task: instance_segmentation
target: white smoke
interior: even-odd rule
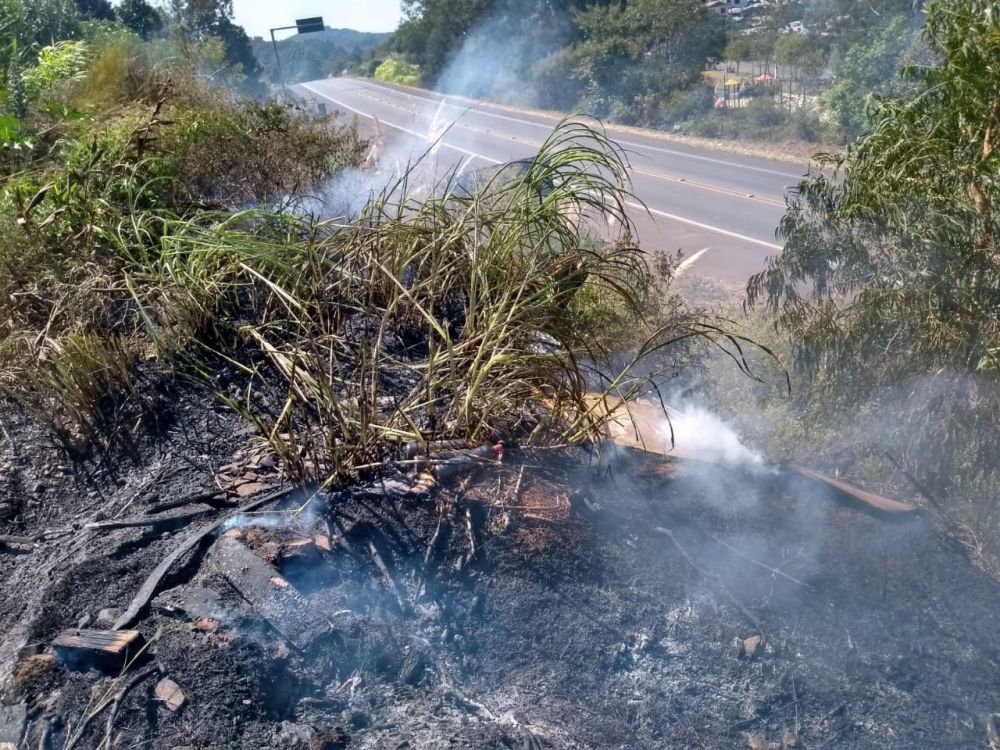
[[[456,159],[441,158],[441,147],[445,136],[456,120],[448,116],[446,103],[442,101],[438,106],[414,103],[412,122],[407,122],[407,128],[417,134],[401,132],[375,119],[370,135],[372,145],[361,168],[342,170],[311,199],[302,203],[302,211],[324,218],[350,221],[356,218],[365,206],[389,189],[389,202],[406,197],[392,192],[392,186],[397,185],[400,193],[404,184],[409,197],[418,197],[434,191],[435,187],[445,182],[459,166]],[[460,169],[464,170],[467,164],[463,164]]]
[[[745,445],[739,434],[720,417],[697,405],[683,403],[681,408],[673,411],[669,423],[665,417],[658,427],[659,437],[669,442],[672,430],[676,451],[679,455],[734,467],[739,466],[759,471],[772,471],[763,455]]]

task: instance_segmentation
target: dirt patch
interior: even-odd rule
[[[584,453],[508,453],[503,462],[430,497],[398,492],[407,476],[315,498],[303,509],[301,496],[228,522],[170,571],[137,627],[151,644],[144,663],[160,667],[87,724],[76,746],[157,748],[402,748],[983,747],[989,716],[999,710],[996,676],[1000,659],[993,620],[999,585],[972,567],[920,514],[886,515],[802,477],[771,469],[746,472],[624,451],[594,467]],[[154,566],[183,539],[188,529],[154,533],[131,527],[98,533],[74,532],[21,549],[3,548],[2,666],[7,704],[28,701],[27,747],[62,747],[105,696],[116,696],[129,675],[69,671],[49,658],[46,645],[62,629],[100,626],[108,608],[124,609]],[[212,469],[227,465],[249,439],[228,416],[189,394],[173,426],[143,440],[137,459],[91,461],[64,475],[53,471],[44,503],[17,493],[19,515],[0,531],[23,534],[117,514],[211,488]],[[21,451],[14,462],[26,488],[62,457],[25,418],[4,418]],[[220,538],[240,544],[261,562],[270,582],[240,582],[257,564],[226,571],[215,549]],[[323,626],[288,638],[286,613],[272,606],[291,597]],[[166,676],[184,693],[184,706],[172,708],[157,698],[155,686]],[[233,511],[220,507],[211,518],[226,519]]]

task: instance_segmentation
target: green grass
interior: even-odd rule
[[[164,290],[162,300],[173,323],[160,342],[151,342],[129,284],[130,268],[158,263],[161,242],[175,221],[209,222],[216,212],[244,205],[269,205],[318,189],[342,167],[358,165],[365,145],[354,129],[300,114],[287,106],[241,100],[209,86],[184,67],[163,67],[134,43],[115,41],[105,48],[76,48],[70,73],[50,60],[24,74],[38,80],[32,104],[18,125],[33,148],[0,152],[0,254],[0,389],[46,419],[63,437],[77,435],[98,443],[97,434],[116,431],[110,419],[122,420],[122,400],[136,402],[125,369],[159,351],[182,350],[206,326],[178,289]],[[78,71],[82,50],[89,50],[85,70]]]

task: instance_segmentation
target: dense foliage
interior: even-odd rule
[[[364,145],[354,130],[335,126],[329,119],[300,116],[287,107],[238,98],[199,75],[200,59],[178,55],[193,43],[185,39],[148,45],[126,27],[107,22],[100,34],[38,46],[28,34],[85,33],[87,23],[66,7],[67,16],[42,31],[32,25],[7,29],[22,36],[2,46],[12,55],[0,95],[0,287],[0,389],[45,417],[60,433],[96,439],[106,423],[103,407],[135,397],[133,366],[153,352],[129,276],[158,257],[171,223],[196,221],[217,211],[249,206],[275,205],[318,188],[339,169],[360,162]],[[181,348],[197,336],[206,320],[178,297],[169,331],[158,343]]]
[[[869,106],[870,131],[841,157],[821,158],[819,170],[800,186],[781,227],[787,246],[749,285],[750,301],[763,300],[779,313],[779,324],[791,337],[798,367],[829,385],[830,393],[850,403],[874,402],[894,415],[908,457],[937,491],[960,494],[994,491],[1000,478],[1000,445],[994,423],[1000,406],[1000,201],[1000,148],[1000,15],[992,0],[938,0],[928,8],[924,37],[933,63],[908,69],[906,83],[916,91],[902,98],[875,98]],[[996,502],[976,505],[995,514]]]
[[[563,0],[539,3],[516,0],[484,0],[475,3],[458,0],[414,0],[405,4],[409,14],[393,40],[393,47],[421,67],[425,84],[476,96],[489,96],[549,107],[572,107],[582,100],[593,114],[640,118],[645,103],[695,82],[706,63],[719,57],[726,41],[721,18],[708,13],[700,0],[632,0],[622,3]]]
[[[17,78],[17,69],[30,64],[37,49],[59,41],[85,39],[97,42],[99,46],[112,37],[120,37],[128,32],[143,39],[159,41],[165,58],[171,53],[188,62],[194,62],[201,73],[210,75],[216,82],[257,94],[264,93],[258,78],[260,69],[244,30],[232,22],[232,0],[173,0],[165,5],[143,0],[123,0],[115,6],[101,0],[0,0],[0,31],[5,42],[0,49],[0,73],[7,87]]]
[[[421,82],[419,67],[394,58],[390,58],[381,63],[375,70],[373,75],[376,80],[403,85],[416,86]]]
[[[916,33],[922,23],[921,4],[902,0],[813,0],[787,3],[727,5],[736,15],[707,8],[702,0],[549,0],[541,3],[510,0],[410,0],[403,5],[408,15],[389,47],[421,68],[423,84],[452,92],[565,111],[577,110],[625,122],[684,130],[698,135],[763,139],[848,140],[866,129],[865,102],[870,94],[901,94],[898,72],[904,65],[922,58],[924,48]],[[742,102],[729,107],[725,83],[735,72]]]

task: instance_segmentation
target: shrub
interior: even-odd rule
[[[161,131],[155,151],[151,155],[151,169],[158,177],[167,177],[172,203],[178,206],[194,205],[247,208],[308,194],[316,190],[339,169],[356,166],[364,154],[365,144],[354,128],[335,125],[333,116],[319,117],[298,116],[292,105],[229,98],[220,92],[206,92],[206,96],[197,100],[187,97],[165,109],[165,116],[173,122]]]
[[[419,86],[421,81],[419,67],[396,58],[389,58],[379,65],[374,72],[375,79],[384,82],[410,86]]]
[[[369,203],[355,222],[335,227],[267,213],[247,213],[216,222],[168,221],[157,257],[125,269],[152,338],[158,342],[174,323],[179,300],[215,324],[213,335],[200,337],[201,344],[238,369],[245,381],[241,398],[218,394],[266,436],[292,476],[332,484],[348,482],[393,460],[400,443],[456,436],[474,442],[511,434],[530,441],[575,441],[598,437],[614,400],[634,398],[657,372],[638,374],[635,364],[678,342],[718,334],[698,318],[677,319],[659,328],[646,321],[650,273],[645,257],[630,241],[624,155],[599,132],[579,123],[558,128],[529,165],[498,169],[488,182],[415,200],[407,189],[420,165]],[[612,216],[623,230],[618,243],[608,246],[586,238],[592,218]],[[611,321],[621,329],[636,331],[623,365],[602,346]],[[191,349],[207,383],[213,383],[215,369],[202,364],[205,349]],[[588,372],[598,373],[599,391],[610,398],[588,399]]]
[[[767,98],[758,98],[751,101],[745,109],[748,126],[756,131],[753,136],[758,137],[765,134],[764,131],[770,131],[784,124],[787,113],[776,105],[773,99]],[[773,137],[772,133],[766,132],[768,136]]]
[[[80,79],[85,75],[88,51],[86,43],[75,41],[63,41],[43,48],[39,51],[36,64],[22,73],[25,100],[30,103],[37,102],[42,95],[56,86]]]
[[[666,124],[678,123],[702,116],[712,111],[715,100],[714,86],[706,85],[698,85],[690,89],[674,92],[659,108],[659,119]]]
[[[315,119],[285,106],[244,101],[207,88],[184,69],[158,73],[145,55],[133,55],[130,43],[115,43],[98,53],[83,76],[56,57],[82,47],[61,47],[46,53],[46,69],[38,73],[36,91],[55,98],[54,109],[33,107],[23,121],[8,122],[9,135],[36,140],[34,149],[17,161],[5,160],[10,175],[0,190],[0,298],[5,301],[0,323],[0,384],[47,419],[61,434],[93,434],[110,426],[102,416],[105,406],[115,412],[122,403],[110,394],[117,389],[129,396],[127,381],[116,368],[145,357],[152,348],[130,279],[142,276],[134,268],[156,263],[170,222],[200,215],[210,202],[221,210],[304,195],[346,165],[357,166],[363,144],[354,129],[335,127],[329,119]],[[172,343],[161,351],[188,345],[206,322],[191,312],[197,305],[175,290],[162,298],[171,302]],[[41,130],[41,138],[33,139],[31,129]]]

